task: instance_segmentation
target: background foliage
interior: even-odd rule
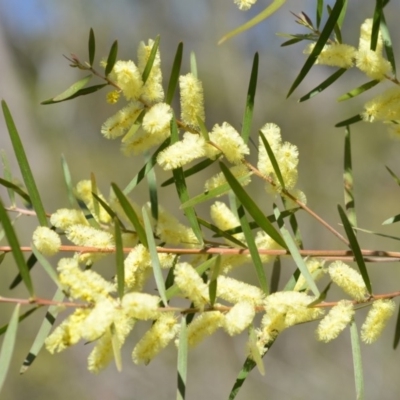
[[[245,21],[265,7],[265,2],[260,0],[248,13],[239,12],[230,0],[216,2],[192,0],[121,1],[113,5],[94,0],[59,2],[44,0],[12,1],[0,0],[0,44],[2,76],[0,82],[0,97],[7,100],[22,137],[48,212],[67,204],[61,176],[60,153],[66,155],[75,181],[86,178],[95,170],[99,186],[105,190],[111,180],[124,186],[140,165],[122,156],[117,143],[106,141],[99,134],[101,123],[114,112],[104,101],[103,93],[52,106],[39,106],[39,102],[62,90],[79,77],[79,72],[68,68],[62,54],[76,53],[85,56],[88,27],[92,26],[96,33],[97,49],[108,49],[114,39],[119,38],[121,58],[128,59],[139,41],[161,33],[162,66],[170,67],[178,41],[185,42],[184,71],[189,69],[189,51],[196,51],[200,78],[204,83],[207,116],[209,125],[226,120],[240,126],[252,60],[255,50],[260,52],[260,72],[256,103],[254,127],[267,121],[279,124],[285,139],[296,144],[300,152],[300,188],[307,194],[310,206],[332,223],[339,222],[335,204],[342,203],[342,153],[344,131],[333,127],[335,123],[357,113],[366,97],[350,102],[335,104],[338,95],[364,82],[358,73],[350,71],[332,89],[307,102],[298,104],[296,100],[332,73],[328,67],[316,66],[302,85],[289,100],[285,99],[288,90],[304,61],[302,44],[281,49],[282,39],[274,36],[276,32],[295,32],[299,31],[290,12],[311,11],[315,1],[289,2],[275,15],[254,29],[218,47],[216,43],[223,34]],[[39,319],[25,322],[19,333],[17,351],[3,392],[4,398],[11,400],[25,398],[28,392],[31,399],[54,398],[63,400],[75,396],[86,399],[172,398],[175,392],[175,349],[171,348],[146,367],[133,366],[125,353],[124,371],[119,375],[111,365],[99,378],[86,372],[86,349],[81,346],[52,357],[44,351],[28,374],[18,377],[18,371],[38,327]],[[309,324],[284,332],[265,358],[266,377],[262,377],[254,370],[237,399],[289,399],[352,398],[354,393],[350,337],[344,335],[327,346],[312,339],[315,325]],[[383,166],[388,164],[396,173],[399,143],[390,140],[383,126],[360,123],[353,128],[353,164],[359,225],[376,231],[387,217],[398,213],[398,188]],[[244,337],[232,339],[221,333],[204,342],[190,353],[188,399],[225,398],[243,362]],[[390,399],[400,390],[397,375],[397,355],[391,350],[394,318],[378,342],[362,349],[367,393],[372,398]],[[350,2],[344,34],[356,45],[360,23],[372,14],[374,2]],[[369,272],[376,292],[396,290],[395,283],[400,274],[396,265],[374,264]],[[308,219],[302,231],[308,248],[337,248],[342,245]],[[396,2],[390,2],[386,14],[396,50],[399,34],[396,20],[400,7]],[[7,294],[7,288],[16,268],[8,261],[2,265],[1,292]],[[382,242],[374,236],[359,236],[363,248],[379,248]],[[33,225],[24,220],[20,243],[28,243]],[[0,127],[0,147],[12,154],[3,123]],[[0,315],[1,325],[9,320],[12,308],[2,304]],[[47,277],[43,276],[41,291],[46,294]],[[396,234],[396,226],[385,228],[385,233]],[[386,247],[397,249],[397,242],[385,242]],[[127,346],[143,333],[138,330]],[[263,192],[254,194],[257,200],[262,200]],[[360,311],[356,318],[365,319],[365,314]],[[172,188],[164,194],[172,194]]]

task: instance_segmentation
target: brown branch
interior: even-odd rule
[[[242,249],[222,247],[211,247],[198,249],[190,248],[179,248],[157,247],[157,252],[181,255],[217,254],[218,255],[250,255],[249,249]],[[354,255],[351,250],[324,250],[300,249],[299,252],[303,257],[314,257],[329,260],[355,261]],[[400,261],[400,252],[376,250],[360,250],[366,262],[395,262]],[[69,245],[62,245],[59,251],[66,252],[75,252],[83,254],[88,253],[114,253],[116,248],[103,248]],[[290,256],[290,252],[283,249],[259,249],[258,254],[276,256]],[[13,251],[11,246],[0,246],[0,251],[5,253]],[[31,252],[32,248],[29,246],[20,246],[21,252]],[[123,248],[124,253],[129,253],[134,248]]]

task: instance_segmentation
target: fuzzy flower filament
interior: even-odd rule
[[[332,281],[336,284],[349,295],[354,299],[360,301],[366,300],[367,293],[367,289],[365,284],[360,273],[354,269],[351,268],[347,265],[341,261],[335,261],[329,266],[328,271]]]
[[[203,89],[201,81],[195,77],[191,72],[189,74],[179,77],[180,96],[181,114],[181,118],[183,122],[192,127],[197,128],[199,127],[197,118],[200,118],[203,122],[205,119]]]
[[[38,250],[38,251],[44,255],[49,256],[55,255],[59,251],[61,244],[61,240],[58,234],[53,230],[45,226],[41,226],[36,228],[33,234],[32,240],[34,245]]]
[[[162,350],[166,347],[171,340],[176,336],[179,330],[179,326],[173,313],[163,313],[145,334],[135,347],[133,351],[132,356],[134,363],[138,364],[142,363],[147,364]]]
[[[175,279],[175,283],[186,297],[188,297],[195,305],[197,307],[203,308],[205,304],[209,303],[209,296],[208,287],[197,272],[189,263],[184,262],[176,264],[174,271]]]
[[[318,340],[325,342],[328,342],[336,338],[346,327],[351,321],[355,313],[353,305],[351,301],[347,300],[340,300],[337,305],[333,307],[330,311],[322,320],[319,324],[316,332]]]
[[[365,321],[361,328],[361,337],[362,341],[368,344],[373,343],[381,334],[386,324],[389,319],[393,314],[395,310],[395,302],[390,299],[379,299],[373,303]]]

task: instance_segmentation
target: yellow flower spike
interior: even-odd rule
[[[194,76],[194,75],[190,73],[179,77],[180,96],[181,112],[181,118],[183,122],[192,127],[197,128],[199,127],[197,118],[199,118],[203,121],[205,121],[204,103],[203,91],[203,87],[201,81]]]
[[[47,227],[42,226],[36,228],[33,234],[32,240],[34,245],[40,253],[44,255],[49,256],[55,255],[59,251],[61,244],[61,240],[58,234],[53,230]]]
[[[347,300],[340,300],[337,305],[333,307],[330,311],[322,320],[319,324],[316,332],[318,340],[325,342],[328,342],[336,338],[346,327],[351,321],[355,313],[353,305],[351,301]]]
[[[395,302],[390,299],[379,299],[373,303],[365,321],[361,328],[361,337],[362,341],[368,344],[373,343],[381,334],[388,320],[393,314],[395,310]]]
[[[163,350],[176,335],[179,330],[179,325],[173,313],[163,313],[156,321],[137,344],[133,350],[132,357],[135,364],[139,364],[141,363],[148,364],[159,352]]]
[[[360,301],[365,300],[367,293],[367,289],[365,284],[360,273],[354,269],[351,268],[347,265],[341,261],[335,261],[329,266],[328,271],[332,281],[353,298]]]

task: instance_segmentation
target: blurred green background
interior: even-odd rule
[[[85,74],[69,67],[64,55],[76,54],[84,61],[87,57],[87,40],[90,27],[94,29],[97,41],[97,61],[106,56],[113,41],[119,39],[120,59],[135,59],[138,42],[161,34],[161,55],[164,78],[168,77],[178,42],[184,41],[184,59],[182,73],[188,73],[190,51],[196,52],[199,75],[204,84],[207,127],[227,121],[240,130],[253,55],[257,50],[261,56],[253,132],[253,139],[264,122],[275,122],[281,127],[283,138],[297,145],[300,153],[299,186],[307,195],[309,206],[338,229],[337,204],[343,204],[343,130],[334,128],[335,123],[359,113],[365,101],[388,85],[383,85],[350,102],[336,103],[336,97],[368,80],[356,71],[350,71],[330,89],[307,102],[298,104],[297,100],[332,73],[331,68],[316,66],[291,98],[286,99],[286,94],[304,61],[303,44],[281,48],[282,38],[275,36],[277,32],[304,33],[290,13],[304,11],[314,18],[314,1],[290,1],[275,15],[255,28],[219,46],[217,42],[226,33],[260,12],[270,1],[260,0],[248,13],[240,12],[231,0],[124,0],[109,2],[89,0],[52,1],[48,0],[0,0],[0,97],[7,101],[18,127],[48,212],[68,206],[59,157],[64,154],[69,164],[74,181],[90,178],[90,172],[95,172],[99,186],[107,196],[110,182],[126,185],[143,163],[142,158],[127,158],[120,153],[118,141],[108,141],[100,135],[101,124],[120,107],[107,105],[104,92],[55,105],[41,106],[40,102],[60,92]],[[118,374],[113,364],[99,376],[93,376],[86,369],[86,358],[91,346],[80,344],[54,357],[43,351],[31,369],[22,377],[17,374],[44,315],[44,310],[22,324],[18,336],[18,347],[1,398],[6,400],[79,399],[91,400],[170,399],[176,396],[176,351],[173,344],[148,366],[134,366],[130,359],[131,350],[144,331],[146,326],[134,331],[124,348],[124,371]],[[345,331],[336,341],[327,345],[317,342],[314,337],[315,324],[307,324],[284,331],[265,358],[266,376],[253,371],[237,399],[354,399],[354,381],[349,331]],[[389,137],[384,126],[359,123],[353,127],[353,162],[358,219],[360,227],[397,235],[397,226],[381,228],[381,222],[398,212],[398,188],[385,169],[385,164],[400,174],[398,155],[400,144]],[[226,399],[245,357],[245,335],[233,339],[220,332],[191,351],[189,357],[188,399]],[[393,318],[379,342],[371,346],[362,345],[367,398],[394,399],[400,390],[398,375],[398,352],[391,350],[395,322]],[[298,213],[306,249],[343,249],[342,244],[306,215]],[[360,24],[372,15],[375,1],[350,2],[344,30],[345,42],[357,46]],[[375,293],[397,291],[400,278],[397,264],[374,264],[369,267]],[[5,296],[27,297],[23,288],[10,292],[7,287],[17,271],[10,256],[1,266],[0,293]],[[386,17],[394,42],[394,51],[400,51],[398,18],[400,3],[393,1],[386,7]],[[398,250],[397,242],[360,233],[359,238],[363,248]],[[3,121],[0,125],[0,145],[9,156],[15,175],[20,176]],[[17,223],[22,244],[28,244],[35,222],[33,218],[22,217]],[[44,273],[35,270],[34,275],[38,295],[51,296],[54,290]],[[181,219],[174,191],[171,187],[161,192],[162,204]],[[252,196],[269,212],[273,199],[256,183],[252,183]],[[135,201],[142,205],[147,199],[146,183],[133,192]],[[237,272],[246,281],[255,282],[254,271],[248,266]],[[7,323],[12,306],[1,305],[0,324]],[[193,196],[203,190],[200,178],[190,181]],[[285,262],[284,278],[295,268],[291,262]],[[208,220],[207,204],[198,210]],[[333,290],[330,299],[339,299],[342,293]],[[361,325],[366,312],[358,312],[357,320]],[[159,172],[159,182],[166,176]]]

